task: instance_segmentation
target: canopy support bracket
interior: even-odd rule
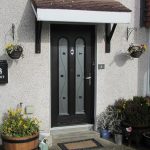
[[[117,25],[116,23],[114,24],[113,25],[112,30],[111,28],[111,24],[110,23],[106,23],[105,26],[105,39],[106,37],[105,42],[105,51],[106,53],[110,53],[111,40]]]
[[[35,53],[41,53],[41,37],[42,25],[42,21],[37,21],[36,19],[35,24]]]

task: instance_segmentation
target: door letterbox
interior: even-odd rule
[[[8,65],[6,60],[0,60],[0,84],[7,83],[8,83]]]

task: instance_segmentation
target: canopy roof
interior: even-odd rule
[[[35,13],[37,17],[37,20],[41,21],[45,21],[72,22],[78,22],[97,23],[128,23],[130,22],[131,14],[131,10],[129,9],[119,2],[114,0],[31,0],[32,5]]]
[[[32,0],[33,3],[36,8],[42,8],[59,9],[63,9],[80,10],[85,10],[102,11],[114,11],[124,12],[128,12],[132,11],[130,10],[126,7],[120,3],[116,1],[112,0]]]

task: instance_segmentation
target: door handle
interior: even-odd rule
[[[88,80],[89,84],[90,87],[91,85],[91,76],[89,76],[84,79]]]
[[[92,78],[90,76],[85,78],[86,80],[90,80]]]

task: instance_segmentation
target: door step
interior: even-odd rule
[[[52,137],[52,145],[56,145],[58,143],[69,141],[71,140],[72,141],[85,139],[93,137],[96,135],[96,132],[93,131],[93,125],[91,124],[87,124],[85,125],[77,125],[73,126],[59,127],[52,128],[50,131],[50,133]]]
[[[53,135],[58,135],[59,136],[61,134],[66,134],[80,132],[93,131],[93,125],[91,124],[86,124],[84,125],[78,125],[72,126],[58,127],[52,128],[50,129],[50,133],[53,137]]]
[[[53,135],[52,138],[52,143],[53,147],[55,145],[57,145],[57,143],[62,143],[70,141],[78,141],[88,139],[95,138],[95,139],[99,138],[99,133],[98,133],[94,131],[83,131],[79,132],[74,132],[66,134]]]

